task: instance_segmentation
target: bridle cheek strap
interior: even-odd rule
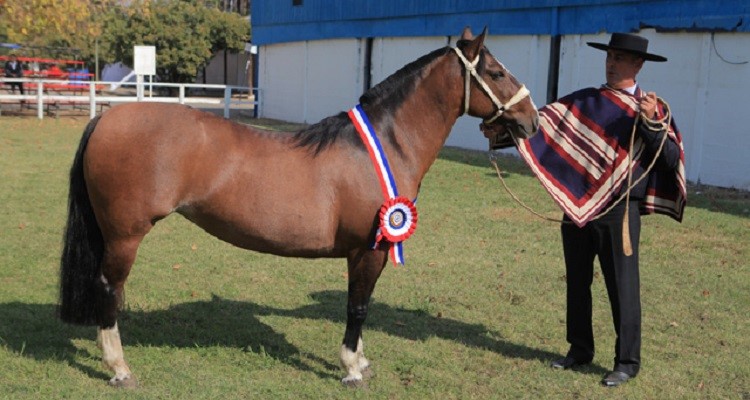
[[[504,104],[497,98],[487,84],[477,72],[476,67],[480,58],[480,54],[477,55],[474,60],[470,62],[457,47],[452,48],[456,53],[466,69],[465,80],[465,91],[464,95],[465,99],[464,106],[464,114],[468,113],[470,100],[470,77],[473,76],[477,82],[497,108],[495,115],[483,122],[486,124],[490,124],[503,114],[508,109],[531,94],[523,84],[516,93]]]

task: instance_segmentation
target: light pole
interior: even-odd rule
[[[99,53],[98,37],[96,37],[95,42],[95,81],[99,81],[99,56],[98,51]]]

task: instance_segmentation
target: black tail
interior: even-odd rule
[[[60,280],[60,299],[59,316],[65,322],[84,325],[96,325],[98,321],[96,310],[97,290],[96,281],[100,273],[100,265],[103,258],[104,246],[102,234],[97,222],[89,199],[83,171],[83,158],[89,139],[101,116],[97,116],[86,126],[71,168],[68,204],[68,217],[63,239],[64,245],[61,259]]]

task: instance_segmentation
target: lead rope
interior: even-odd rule
[[[627,161],[627,190],[625,196],[625,210],[622,223],[622,240],[623,252],[625,256],[632,256],[632,248],[631,237],[629,229],[629,202],[631,189],[633,168],[632,167],[632,163],[634,140],[637,124],[640,118],[641,114],[640,111],[636,116],[630,136]],[[660,152],[657,152],[654,159],[658,158]],[[665,131],[665,137],[668,135]]]
[[[666,128],[658,149],[646,170],[635,182],[632,182],[632,150],[638,122],[640,118],[640,111],[636,117],[631,131],[630,142],[630,147],[628,151],[628,181],[626,193],[620,197],[608,207],[590,220],[591,221],[599,219],[610,211],[625,198],[627,200],[625,214],[623,218],[623,251],[626,256],[632,255],[632,245],[629,232],[629,220],[628,216],[629,208],[629,199],[631,190],[643,180],[648,175],[655,165],[656,161],[661,153],[668,136],[668,130],[671,125],[671,111],[668,103],[660,97],[656,100],[663,105],[665,112],[665,116],[661,119],[655,121],[644,117],[645,127],[652,132],[660,132],[662,127],[666,126]],[[497,158],[495,152],[490,152],[490,161],[497,173],[498,178],[509,195],[521,206],[533,214],[547,221],[568,224],[574,223],[571,221],[566,221],[559,219],[547,217],[537,212],[518,198],[508,187],[496,162]],[[519,144],[517,139],[511,135],[517,147]]]

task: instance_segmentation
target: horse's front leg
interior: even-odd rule
[[[367,315],[370,298],[376,283],[387,261],[387,250],[358,249],[351,252],[347,258],[349,279],[347,311],[347,325],[341,349],[340,362],[348,375],[342,379],[342,383],[348,386],[360,386],[363,382],[363,374],[369,371],[370,363],[363,354],[362,327]]]

